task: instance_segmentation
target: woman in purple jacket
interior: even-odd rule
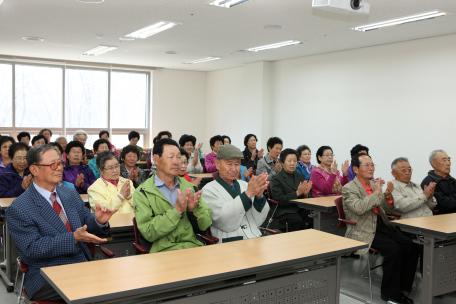
[[[219,146],[224,144],[224,140],[223,140],[222,136],[218,135],[214,136],[210,139],[210,146],[212,150],[212,152],[205,156],[205,165],[207,173],[213,173],[213,172],[217,171],[216,164],[215,166],[215,161],[217,158],[216,154],[218,150]]]
[[[31,185],[32,181],[32,176],[29,171],[26,159],[26,155],[30,147],[26,144],[22,142],[14,143],[9,147],[8,154],[11,159],[11,161],[2,172],[0,175],[0,197],[5,198],[18,197]]]
[[[64,168],[62,180],[73,184],[78,193],[83,194],[87,194],[87,189],[96,181],[96,177],[88,165],[84,165],[82,161],[85,153],[85,149],[83,144],[79,141],[72,141],[68,143],[65,149],[66,157],[66,164]]]

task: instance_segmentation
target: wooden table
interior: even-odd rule
[[[340,276],[340,256],[345,253],[368,247],[368,244],[311,229],[307,230],[215,245],[175,251],[134,256],[122,258],[42,268],[41,273],[44,277],[68,303],[87,303],[107,301],[114,299],[121,300],[134,299],[138,302],[173,300],[165,303],[209,303],[244,302],[252,300],[273,303],[277,300],[290,303],[305,303],[313,300],[330,304],[339,302]]]
[[[391,221],[391,224],[399,227],[405,231],[425,237],[422,241],[424,248],[423,266],[422,303],[432,303],[432,297],[451,292],[456,290],[456,218],[456,214],[446,214],[442,215],[407,219]],[[444,242],[436,244],[440,240]]]
[[[334,200],[335,200],[341,196],[330,196],[326,197],[310,198],[300,199],[296,199],[289,202],[295,204],[301,208],[309,210],[314,211],[314,217],[313,215],[314,223],[314,229],[321,230],[321,223],[322,217],[321,213],[334,214],[337,210]],[[332,227],[335,224],[331,224]]]
[[[12,274],[14,273],[13,268],[15,259],[19,256],[15,248],[14,243],[9,233],[8,226],[4,213],[16,198],[17,197],[11,198],[0,198],[0,207],[2,219],[3,219],[5,228],[4,233],[4,261],[0,262],[0,266],[3,266],[5,270],[1,267],[0,268],[0,275],[4,281],[7,287],[7,292],[12,292],[14,289],[13,277]],[[81,198],[86,204],[88,201],[88,194],[80,194]]]
[[[114,214],[109,221],[110,229],[112,231],[117,231],[122,230],[126,228],[132,228],[133,224],[132,220],[134,217],[134,213],[126,213],[124,214]]]

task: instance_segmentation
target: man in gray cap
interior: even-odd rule
[[[265,173],[252,177],[249,183],[237,179],[241,166],[241,161],[244,157],[242,152],[237,147],[227,144],[219,147],[217,154],[216,167],[219,173],[216,179],[205,186],[202,193],[202,198],[212,210],[211,216],[212,220],[211,232],[213,236],[219,238],[219,243],[229,242],[259,237],[263,234],[259,231],[259,227],[265,220],[269,211],[269,206],[263,196],[263,192],[267,187],[267,181],[268,175]]]

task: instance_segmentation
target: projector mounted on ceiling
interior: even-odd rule
[[[349,14],[369,14],[370,4],[363,0],[312,0],[312,7],[319,9],[336,13]]]

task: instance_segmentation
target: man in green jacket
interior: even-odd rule
[[[182,249],[203,246],[201,242],[196,239],[195,232],[199,233],[204,231],[211,226],[211,210],[201,197],[201,191],[196,192],[193,184],[178,176],[179,169],[181,165],[181,157],[178,145],[174,140],[165,138],[158,141],[153,147],[153,160],[157,168],[157,173],[153,175],[136,189],[134,195],[134,210],[138,228],[144,240],[152,244],[150,253]]]

